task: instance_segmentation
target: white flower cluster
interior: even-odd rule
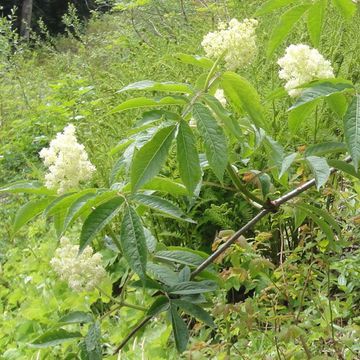
[[[57,189],[58,194],[62,194],[71,189],[78,187],[79,183],[90,179],[95,168],[88,159],[88,156],[83,145],[78,143],[75,134],[75,128],[71,123],[69,125],[65,127],[63,133],[58,133],[55,139],[51,140],[49,148],[43,148],[40,152],[40,156],[43,160],[45,165],[49,168],[49,173],[46,174],[45,178],[46,182],[45,184],[48,189]]]
[[[258,23],[256,19],[246,19],[240,22],[236,19],[231,19],[227,27],[224,23],[219,24],[218,31],[208,33],[203,39],[202,44],[203,47],[207,56],[211,58],[219,58],[223,53],[226,66],[229,70],[235,70],[245,66],[252,62],[257,52],[255,29]]]
[[[227,101],[225,97],[224,90],[222,89],[217,89],[214,95],[215,98],[220,102],[223,107],[225,107],[227,103]]]
[[[98,285],[104,277],[106,273],[102,265],[102,256],[98,253],[93,254],[93,251],[91,247],[87,246],[82,253],[78,256],[79,249],[79,245],[72,245],[67,237],[62,237],[60,241],[60,247],[56,250],[54,258],[49,262],[57,274],[60,276],[61,280],[67,281],[70,288],[77,292],[80,292],[84,290],[89,291]]]
[[[316,49],[311,48],[307,45],[301,44],[296,45],[291,45],[287,48],[284,56],[278,60],[278,64],[281,68],[279,72],[279,77],[284,80],[286,80],[285,89],[291,97],[299,96],[304,90],[300,89],[295,88],[309,82],[318,79],[326,79],[334,77],[333,69],[330,62],[323,57]]]

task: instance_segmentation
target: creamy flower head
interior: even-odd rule
[[[225,107],[227,103],[227,101],[225,97],[224,90],[222,89],[217,89],[214,95],[215,98],[221,103],[223,107]]]
[[[304,90],[300,89],[295,88],[309,82],[318,79],[323,79],[334,78],[334,73],[330,62],[323,57],[316,49],[311,48],[307,45],[301,44],[297,45],[290,45],[286,50],[284,57],[280,58],[277,63],[280,67],[279,75],[280,79],[286,80],[285,89],[291,97],[299,96]]]
[[[90,291],[96,287],[102,280],[105,276],[106,272],[102,265],[102,256],[98,253],[93,254],[93,251],[91,247],[87,246],[82,253],[78,256],[79,249],[79,245],[72,245],[67,237],[62,237],[60,241],[60,247],[55,251],[55,255],[50,262],[51,265],[55,272],[59,275],[60,279],[68,282],[69,287],[77,292],[86,291]]]
[[[83,181],[89,180],[95,170],[95,168],[88,159],[88,156],[83,145],[78,143],[75,134],[75,128],[71,123],[65,127],[63,133],[58,133],[55,138],[50,143],[49,148],[43,148],[39,154],[45,165],[49,168],[49,172],[45,176],[45,184],[48,189],[57,189],[58,194],[62,194],[74,188],[78,187],[80,182]]]
[[[236,19],[231,19],[228,25],[222,22],[218,25],[218,31],[210,32],[203,38],[202,45],[207,56],[215,59],[224,54],[224,58],[226,66],[229,70],[235,70],[251,63],[255,57],[257,51],[255,30],[258,23],[256,19],[246,19],[240,22]]]

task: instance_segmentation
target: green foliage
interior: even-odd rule
[[[356,26],[343,20],[358,17],[352,2],[270,0],[266,2],[206,2],[207,8],[198,3],[154,1],[117,3],[118,14],[96,15],[82,31],[73,10],[65,19],[69,35],[54,40],[57,52],[48,44],[19,50],[2,61],[7,71],[0,69],[4,85],[0,92],[11,100],[1,103],[1,171],[0,200],[5,221],[2,232],[0,296],[1,302],[0,349],[5,349],[3,359],[56,358],[73,359],[114,359],[121,355],[129,359],[210,358],[283,359],[328,358],[357,359],[359,353],[358,256],[359,138],[358,128],[359,98],[357,94],[356,66],[358,62]],[[97,170],[93,179],[76,190],[60,195],[41,184],[44,172],[37,153],[69,122],[76,125],[79,142],[83,143]],[[223,68],[222,55],[215,62],[198,54],[202,36],[212,29],[211,18],[242,17],[254,13],[259,17],[257,61],[237,72]],[[276,62],[272,57],[287,37],[292,43],[311,42],[322,49],[334,65],[336,78],[302,84],[302,94],[294,101],[280,90]],[[59,238],[66,234],[83,251],[88,246],[101,256],[107,275],[94,290],[75,293],[52,271],[50,264]],[[247,224],[261,210],[268,215],[260,221]],[[248,230],[234,240],[235,231],[244,227]],[[215,92],[223,89],[226,103]],[[307,185],[313,177],[316,190]],[[343,155],[350,153],[352,164]],[[208,258],[215,250],[218,258]]]

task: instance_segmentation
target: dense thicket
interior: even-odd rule
[[[64,28],[64,25],[61,20],[63,16],[68,10],[69,4],[73,4],[76,8],[80,18],[85,19],[89,17],[90,13],[95,7],[94,0],[33,0],[33,10],[31,27],[35,30],[39,29],[37,23],[39,19],[43,20],[48,29],[51,34],[55,34],[63,32]],[[24,2],[23,0],[1,0],[0,5],[2,8],[2,15],[6,16],[10,14],[14,8],[16,9],[15,13],[17,18],[16,27],[20,28],[21,9]]]

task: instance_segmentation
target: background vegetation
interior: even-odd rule
[[[111,275],[103,282],[101,291],[76,294],[57,278],[49,264],[57,245],[57,236],[52,224],[41,216],[15,234],[12,223],[17,209],[34,196],[0,194],[2,225],[0,229],[0,351],[2,359],[97,359],[80,350],[77,341],[39,349],[29,345],[42,333],[57,327],[65,315],[75,310],[95,314],[101,321],[101,345],[101,351],[105,359],[165,359],[176,358],[199,359],[360,359],[359,202],[360,182],[357,174],[332,176],[319,193],[315,188],[301,197],[302,211],[289,205],[282,211],[262,220],[228,251],[216,265],[220,273],[219,290],[209,297],[207,309],[216,320],[214,329],[186,316],[186,322],[191,334],[189,347],[182,355],[178,354],[166,315],[160,315],[122,350],[121,357],[112,352],[144,314],[137,309],[124,307],[108,316],[124,280],[127,265],[101,235],[96,244]],[[263,1],[165,1],[155,0],[117,5],[111,13],[94,12],[85,24],[71,6],[63,19],[64,34],[54,37],[41,21],[29,44],[22,42],[14,29],[13,19],[0,19],[0,184],[21,180],[41,179],[45,170],[37,154],[70,122],[76,125],[79,141],[84,144],[97,171],[92,186],[97,187],[111,186],[110,175],[119,154],[112,149],[130,136],[142,112],[135,110],[109,115],[110,111],[130,96],[116,91],[139,80],[172,81],[194,84],[201,72],[199,68],[180,62],[177,53],[202,54],[201,39],[222,20],[252,18]],[[259,91],[272,138],[282,145],[287,153],[307,151],[311,145],[343,139],[342,117],[328,106],[320,105],[294,127],[286,111],[292,104],[291,98],[276,96],[281,86],[276,61],[289,43],[311,43],[305,20],[298,22],[284,43],[270,56],[266,56],[266,49],[274,23],[285,10],[279,9],[269,15],[259,17],[258,39],[259,53],[257,60],[242,73]],[[258,211],[236,191],[229,176],[221,184],[210,170],[206,172],[200,196],[190,203],[187,198],[168,196],[192,218],[198,221],[196,225],[165,218],[152,211],[146,212],[145,221],[159,243],[168,246],[183,246],[210,254],[231,232],[240,228]],[[335,6],[328,6],[318,49],[333,65],[337,76],[351,81],[357,88],[360,78],[359,7],[353,17],[345,19]],[[231,139],[232,161],[239,163],[241,179],[253,193],[261,197],[261,187],[251,182],[251,170],[259,170],[275,179],[269,154],[275,152],[257,144],[257,140],[249,131],[246,144]],[[284,180],[273,181],[269,193],[274,197],[308,180],[312,175],[305,163],[299,159]],[[152,294],[146,290],[132,288],[127,291],[127,299],[140,307],[148,308],[152,301]],[[178,179],[176,157],[171,155],[161,174]],[[329,228],[314,219],[315,209],[325,210],[331,217]],[[81,324],[69,323],[66,329],[88,333],[86,318]],[[81,223],[76,223],[69,233],[77,239]],[[325,155],[331,160],[340,158],[338,152]],[[335,233],[335,246],[329,245]]]

